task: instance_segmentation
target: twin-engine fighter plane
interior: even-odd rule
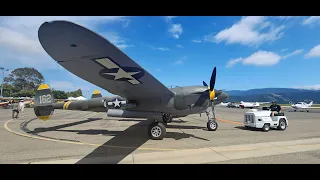
[[[166,124],[171,122],[173,118],[186,116],[190,114],[198,114],[202,112],[206,112],[208,119],[207,128],[211,131],[216,131],[218,125],[215,119],[214,109],[214,105],[221,103],[228,98],[227,94],[220,90],[214,89],[216,74],[216,68],[213,70],[210,82],[210,88],[204,81],[202,86],[188,86],[184,87],[168,88],[156,79],[143,68],[137,64],[118,48],[103,37],[79,25],[65,21],[55,21],[51,22],[46,22],[41,25],[38,32],[39,41],[46,52],[63,67],[77,76],[118,96],[110,97],[102,97],[99,92],[94,92],[91,99],[79,101],[60,103],[53,103],[53,95],[48,85],[44,84],[40,85],[36,93],[34,110],[36,115],[39,119],[46,120],[52,116],[54,109],[79,110],[85,111],[106,112],[108,116],[113,117],[138,118],[150,118],[155,121],[149,125],[148,132],[150,138],[155,140],[164,139],[166,132]]]

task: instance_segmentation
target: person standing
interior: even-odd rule
[[[14,118],[18,118],[19,112],[20,112],[20,108],[19,105],[21,104],[17,103],[16,104],[13,100],[12,107],[13,107],[12,112],[12,120]],[[17,113],[16,116],[15,115],[14,117],[15,113]]]
[[[24,106],[25,108],[24,100],[22,100],[19,102],[20,112],[24,112]]]

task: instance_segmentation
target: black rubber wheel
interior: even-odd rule
[[[268,124],[264,124],[264,127],[263,125],[262,129],[264,132],[268,132],[270,129],[270,125]]]
[[[211,120],[207,122],[207,129],[210,131],[216,131],[216,130],[218,127],[218,123],[215,121]]]
[[[285,120],[284,119],[280,119],[278,127],[278,130],[284,131],[285,130],[287,126]]]
[[[156,140],[161,140],[165,137],[166,133],[166,128],[164,124],[160,122],[153,122],[153,123],[149,125],[148,130],[148,134],[151,139]]]

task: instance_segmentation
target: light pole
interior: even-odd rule
[[[0,67],[0,69],[3,73],[3,77],[1,85],[1,93],[0,97],[3,97],[3,93],[4,79],[4,73],[5,71],[9,71],[9,69],[6,69],[2,67]]]

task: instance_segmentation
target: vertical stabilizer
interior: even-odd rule
[[[91,98],[95,98],[102,97],[102,96],[100,92],[101,91],[95,90],[94,90],[92,94]]]

